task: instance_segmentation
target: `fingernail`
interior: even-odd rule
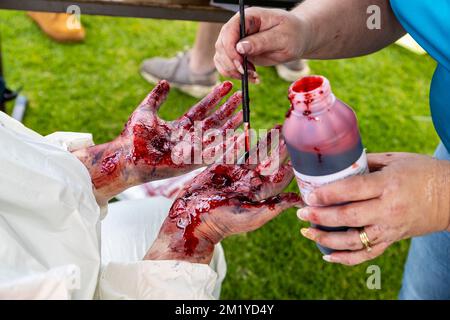
[[[333,262],[332,257],[331,255],[325,255],[321,258],[327,262],[331,263]]]
[[[255,77],[257,78],[253,78],[253,79],[254,84],[258,84],[257,85],[261,83],[260,79],[258,78],[260,77]]]
[[[244,70],[242,65],[238,60],[234,60],[233,62],[236,68],[240,74],[244,74]]]
[[[260,83],[260,79],[258,74],[256,73],[258,72],[253,71],[249,71],[250,76],[252,77],[253,81],[255,84],[259,84]]]
[[[307,238],[310,238],[310,232],[309,228],[302,228],[300,231],[303,236]]]
[[[297,212],[297,215],[300,220],[307,221],[309,217],[309,210],[305,208],[301,209],[300,208]]]
[[[243,41],[238,43],[237,42],[236,49],[240,54],[244,54],[248,53],[251,49],[251,44],[247,41]]]
[[[317,200],[317,199],[316,195],[312,192],[307,195],[306,200],[307,204],[311,206],[316,204]]]

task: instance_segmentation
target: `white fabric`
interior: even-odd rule
[[[0,299],[27,299],[66,300],[71,298],[71,292],[75,289],[80,288],[80,270],[78,266],[72,265],[68,265],[69,266],[56,267],[42,274],[35,274],[10,281],[5,282],[0,284]]]
[[[79,160],[66,150],[76,149],[85,144],[89,145],[89,138],[83,134],[53,135],[47,139],[27,128],[0,111],[0,299],[93,299],[97,285],[100,267],[100,211],[93,194],[89,173]],[[125,297],[144,299],[153,298],[175,297],[178,293],[186,298],[211,298],[217,275],[212,269],[205,265],[174,262],[155,262],[131,261],[112,263],[103,277],[110,288],[114,288],[113,294],[103,296],[112,298]],[[173,286],[174,281],[197,289],[185,288],[181,285]],[[117,249],[120,256],[125,252],[118,243]],[[144,247],[139,243],[138,247],[141,252]],[[127,284],[141,284],[137,286],[128,286]],[[78,141],[72,143],[72,138]],[[141,286],[147,282],[148,286]]]
[[[139,291],[141,298],[145,297],[149,299],[180,299],[188,297],[192,299],[206,299],[213,298],[218,299],[220,295],[221,284],[226,274],[226,264],[223,250],[220,244],[216,246],[210,268],[204,265],[195,265],[183,264],[173,261],[158,261],[154,263],[150,261],[140,261],[156,238],[160,228],[171,206],[173,201],[163,197],[154,197],[146,199],[122,201],[110,204],[108,216],[102,222],[102,265],[106,266],[100,284],[100,298],[121,298],[134,299]],[[142,272],[144,287],[139,283],[135,286],[138,291],[133,292],[123,290],[121,285],[133,282],[133,274],[144,270],[148,271]],[[169,287],[177,289],[166,291],[167,282],[171,282]],[[180,275],[191,274],[191,278],[185,278]],[[159,278],[163,273],[165,282]]]
[[[89,147],[94,145],[93,138],[92,134],[88,133],[64,132],[55,132],[45,137],[50,143],[62,146],[65,149],[72,152],[80,149]]]
[[[100,282],[100,299],[189,299],[200,299],[205,300],[214,298],[213,293],[217,275],[209,266],[202,264],[194,264],[186,262],[174,261],[142,261],[133,263],[110,263],[103,273]]]
[[[63,298],[90,299],[95,291],[100,264],[99,245],[97,234],[99,211],[92,190],[89,173],[77,158],[62,148],[51,144],[42,136],[26,128],[20,123],[0,112],[0,278],[0,287],[3,288],[2,297],[9,296],[7,289],[16,281],[23,286],[25,277],[31,291],[21,290],[15,298],[26,298],[20,292],[30,297],[34,288],[36,298],[42,297],[42,293],[55,285],[52,281],[46,282],[48,286],[42,284],[43,276],[56,267],[75,265],[80,268],[80,287],[65,291],[59,288],[60,294],[55,294],[52,298]]]

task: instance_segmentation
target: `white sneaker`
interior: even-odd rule
[[[311,71],[307,62],[307,60],[301,60],[301,59],[275,66],[278,76],[282,79],[286,81],[291,82],[295,81],[305,76],[310,75]]]

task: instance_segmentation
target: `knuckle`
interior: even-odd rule
[[[265,33],[263,33],[260,39],[261,39],[261,44],[259,44],[260,47],[266,46],[273,43],[274,39],[267,34]],[[258,46],[259,45],[256,43],[251,44],[254,46]],[[280,36],[283,37],[284,37],[284,35]]]
[[[220,35],[218,39],[215,43],[215,47],[216,51],[220,51],[222,48],[222,43],[221,39],[222,39]]]
[[[345,244],[347,248],[352,249],[359,249],[362,245],[360,241],[358,233],[353,231],[347,234],[349,235],[346,237]]]
[[[392,201],[389,207],[389,212],[392,217],[396,217],[401,216],[404,212],[406,208],[406,206],[403,202],[399,201]]]
[[[381,252],[376,252],[373,250],[370,252],[368,252],[366,257],[365,261],[373,260],[374,259],[383,253]]]
[[[312,223],[320,225],[322,221],[320,213],[319,213],[316,211],[312,211],[310,214],[310,220]]]
[[[370,175],[360,175],[355,177],[354,177],[353,181],[352,179],[353,185],[349,187],[351,187],[356,191],[363,186],[369,186],[372,178]]]
[[[218,72],[224,76],[225,77],[229,77],[231,76],[229,72],[228,72],[224,69],[221,67],[219,69],[218,67]]]
[[[386,189],[385,190],[390,193],[396,193],[400,188],[401,190],[401,184],[402,184],[401,180],[398,176],[394,175],[392,175],[389,179],[389,183]]]
[[[341,263],[347,266],[352,266],[356,264],[357,264],[353,258],[347,257],[345,257],[341,259]]]
[[[358,218],[356,210],[355,210],[350,206],[343,206],[338,208],[338,217],[341,222],[345,225],[352,226],[354,226],[358,224]]]
[[[354,255],[356,256],[353,256],[348,260],[349,264],[347,264],[353,266],[358,265],[370,259],[366,259],[366,257],[358,255]]]
[[[315,242],[316,242],[324,246],[328,247],[332,247],[332,243],[333,243],[330,238],[328,234],[326,233],[321,233],[317,235],[316,236]]]
[[[383,229],[383,227],[379,225],[373,225],[370,227],[371,228],[366,230],[366,233],[368,233],[369,240],[372,242],[379,240],[379,239],[384,232]]]
[[[314,241],[319,244],[324,245],[324,235],[322,234],[316,234],[314,238]]]
[[[319,189],[314,192],[314,193],[316,196],[318,201],[324,204],[331,204],[332,202],[333,197],[333,193],[334,192],[321,189]]]

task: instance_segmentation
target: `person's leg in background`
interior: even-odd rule
[[[413,238],[411,244],[403,276],[402,288],[399,295],[399,299],[406,300],[450,300],[450,232],[444,231],[424,236]],[[435,158],[442,160],[450,160],[450,155],[442,143],[435,152]]]
[[[141,74],[148,82],[155,83],[163,79],[169,81],[171,85],[192,96],[200,98],[209,93],[218,82],[218,75],[215,69],[214,61],[215,47],[215,43],[222,26],[222,24],[212,23],[199,23],[195,43],[191,50],[183,52],[172,58],[166,58],[156,57],[145,60],[141,66]]]
[[[170,82],[173,86],[190,95],[199,98],[204,96],[211,91],[218,81],[218,76],[214,64],[215,44],[223,24],[201,22],[199,25],[194,45],[191,50],[183,52],[172,58],[166,58],[156,57],[145,60],[141,66],[141,74],[148,82],[155,83],[160,80],[164,79]],[[287,81],[294,81],[310,72],[308,65],[304,60],[298,60],[277,66],[276,67],[278,74],[281,78]]]
[[[85,32],[84,28],[80,25],[72,23],[68,20],[72,17],[65,13],[30,12],[27,14],[42,29],[42,31],[46,34],[52,39],[58,42],[82,42],[85,38]]]
[[[211,23],[201,22],[198,26],[195,42],[193,47],[191,51],[191,58],[189,64],[189,69],[193,72],[199,74],[206,74],[211,73],[215,71],[214,57],[215,53],[215,44],[223,24],[217,23]]]

